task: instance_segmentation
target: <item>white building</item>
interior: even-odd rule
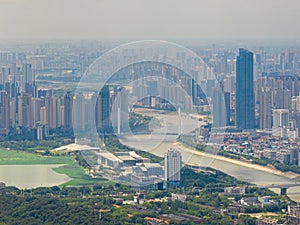
[[[109,167],[115,169],[119,168],[123,163],[123,161],[116,156],[111,153],[107,152],[100,152],[102,153],[97,153],[98,157],[98,164],[101,165]]]
[[[37,128],[37,140],[43,140],[43,126],[39,125]]]
[[[289,113],[288,109],[274,109],[273,112],[273,128],[284,127],[288,127],[289,123]]]
[[[111,112],[111,119],[112,125],[116,130],[116,131],[119,135],[120,133],[129,129],[129,119],[128,100],[128,96],[129,92],[123,87],[119,88],[115,94],[113,101]]]
[[[185,202],[187,198],[187,196],[183,194],[179,194],[173,193],[171,195],[171,199],[173,202],[177,200],[178,201]]]
[[[168,182],[180,182],[180,172],[182,165],[182,157],[181,153],[178,150],[172,149],[165,153],[164,159],[165,171],[165,180]]]

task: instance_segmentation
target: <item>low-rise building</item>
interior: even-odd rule
[[[261,205],[260,202],[259,202],[257,197],[243,197],[240,201],[239,200],[240,204],[247,206],[255,206],[259,207]]]
[[[256,225],[276,225],[278,224],[278,220],[274,219],[266,218],[261,218],[256,221]]]
[[[265,150],[263,153],[264,157],[270,159],[270,160],[274,160],[275,162],[276,158],[276,151],[271,149],[267,149],[269,150]]]
[[[176,201],[177,200],[178,201],[185,202],[187,197],[187,196],[183,194],[179,194],[173,193],[171,195],[171,199],[172,201]]]
[[[227,213],[230,214],[234,214],[245,213],[246,211],[246,207],[244,205],[238,204],[230,204],[227,208]]]
[[[103,165],[101,166],[106,166],[115,169],[121,167],[123,165],[123,161],[116,156],[109,152],[100,152],[102,153],[97,153],[98,157],[98,164]]]
[[[243,186],[236,186],[234,187],[225,187],[224,190],[224,194],[227,195],[241,195],[245,194],[245,187]]]
[[[299,225],[300,223],[300,205],[292,206],[289,205],[288,208],[288,212],[286,218],[287,224],[292,225]]]
[[[280,150],[280,151],[276,153],[276,159],[280,162],[284,164],[290,164],[291,160],[291,155],[289,151],[284,150]]]
[[[273,199],[269,196],[261,196],[257,197],[245,197],[240,200],[240,204],[247,206],[251,206],[264,208],[265,206],[270,205],[277,205],[279,204],[277,200]]]
[[[292,216],[299,217],[300,217],[300,205],[293,206],[289,205],[288,208],[288,214]]]

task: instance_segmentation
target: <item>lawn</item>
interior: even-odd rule
[[[53,168],[54,171],[58,173],[65,174],[71,178],[72,178],[72,180],[66,183],[61,185],[62,186],[72,186],[89,185],[102,183],[107,180],[103,178],[93,178],[87,174],[86,173],[84,168],[77,163],[78,162],[73,161],[73,162],[63,166],[57,168]]]
[[[73,162],[74,161],[71,157],[65,156],[43,156],[38,154],[21,151],[2,149],[4,148],[0,149],[0,165],[28,165],[49,164],[68,164]]]
[[[61,174],[65,174],[73,179],[60,186],[75,186],[97,184],[107,182],[107,180],[102,178],[93,178],[87,174],[86,175],[85,169],[76,162],[73,157],[69,156],[43,156],[36,153],[31,153],[23,151],[9,150],[1,148],[0,151],[0,165],[32,165],[55,164],[64,164],[57,168],[53,168],[54,171]]]

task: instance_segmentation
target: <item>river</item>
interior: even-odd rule
[[[144,113],[148,115],[153,116],[163,121],[164,126],[158,130],[155,130],[153,134],[149,135],[144,134],[131,136],[127,135],[120,138],[120,141],[124,144],[134,148],[143,150],[162,157],[166,151],[173,147],[180,148],[183,157],[183,161],[201,166],[205,165],[217,170],[221,171],[238,179],[244,181],[259,185],[284,184],[290,184],[295,183],[295,181],[283,175],[282,176],[278,170],[276,175],[265,167],[261,167],[250,164],[243,163],[236,160],[229,160],[219,157],[209,155],[203,156],[203,153],[198,153],[198,152],[178,145],[176,141],[177,135],[163,135],[160,133],[173,133],[178,131],[178,116],[175,114],[161,114],[156,111],[143,111],[138,113]],[[183,133],[187,133],[198,125],[196,121],[190,117],[187,116],[182,119],[182,129]],[[300,187],[293,187],[288,189],[288,196],[294,200],[300,202]],[[278,193],[279,193],[279,189],[271,189]]]

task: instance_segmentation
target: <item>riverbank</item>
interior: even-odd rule
[[[269,166],[265,166],[244,161],[233,159],[218,155],[214,155],[199,151],[188,146],[183,145],[176,141],[177,137],[173,136],[173,140],[168,140],[170,146],[164,146],[169,148],[176,147],[185,148],[186,152],[191,155],[194,154],[202,157],[204,156],[211,159],[217,159],[222,161],[249,168],[265,172],[284,177],[288,179],[295,180],[300,180],[300,174],[294,172],[288,171],[290,172],[284,172],[277,169]],[[170,113],[166,114],[152,110],[141,109],[135,113],[150,115],[158,119],[162,119],[166,122],[169,132],[176,132],[178,125],[178,115]],[[189,114],[189,116],[183,116],[183,129],[188,130],[192,130],[197,127],[199,122],[199,118],[204,119],[206,116],[200,115]],[[163,156],[164,152],[162,152],[163,148],[154,149],[154,145],[155,141],[150,143],[150,145],[143,149],[138,143],[138,148],[142,148],[140,149],[151,151],[156,154],[159,153],[159,156]],[[140,138],[142,139],[139,141],[147,141],[147,139]],[[136,147],[133,144],[132,147]],[[146,143],[143,144],[146,145]]]
[[[246,167],[253,169],[259,170],[265,172],[280,176],[282,176],[289,179],[293,179],[300,180],[300,174],[295,173],[291,172],[283,172],[273,168],[256,164],[248,163],[250,162],[241,161],[225,157],[224,156],[214,155],[208,153],[195,150],[182,145],[181,143],[177,142],[175,144],[174,142],[174,147],[179,147],[185,151],[191,153],[189,154],[194,154],[199,156],[208,158],[215,159],[231,163],[241,166]]]
[[[172,147],[182,147],[182,156],[184,161],[196,165],[202,165],[202,162],[209,162],[209,167],[223,172],[240,180],[262,186],[276,184],[294,184],[296,180],[300,179],[299,174],[291,172],[283,172],[271,167],[255,164],[248,162],[233,159],[222,156],[211,155],[192,149],[183,148],[177,141],[178,135],[161,135],[158,129],[155,132],[150,135],[139,134],[132,136],[127,136],[125,135],[120,138],[121,143],[135,149],[139,149],[161,157],[164,157],[165,152]],[[138,112],[155,117],[164,121],[164,129],[169,133],[176,133],[178,129],[178,115],[170,113],[164,114],[160,112],[150,111],[146,111],[144,112]],[[199,126],[199,120],[194,119],[189,116],[184,116],[182,119],[182,132],[187,133]],[[300,202],[300,187],[292,187],[288,189],[288,196],[295,201]],[[271,189],[276,192],[279,193],[279,189]]]

